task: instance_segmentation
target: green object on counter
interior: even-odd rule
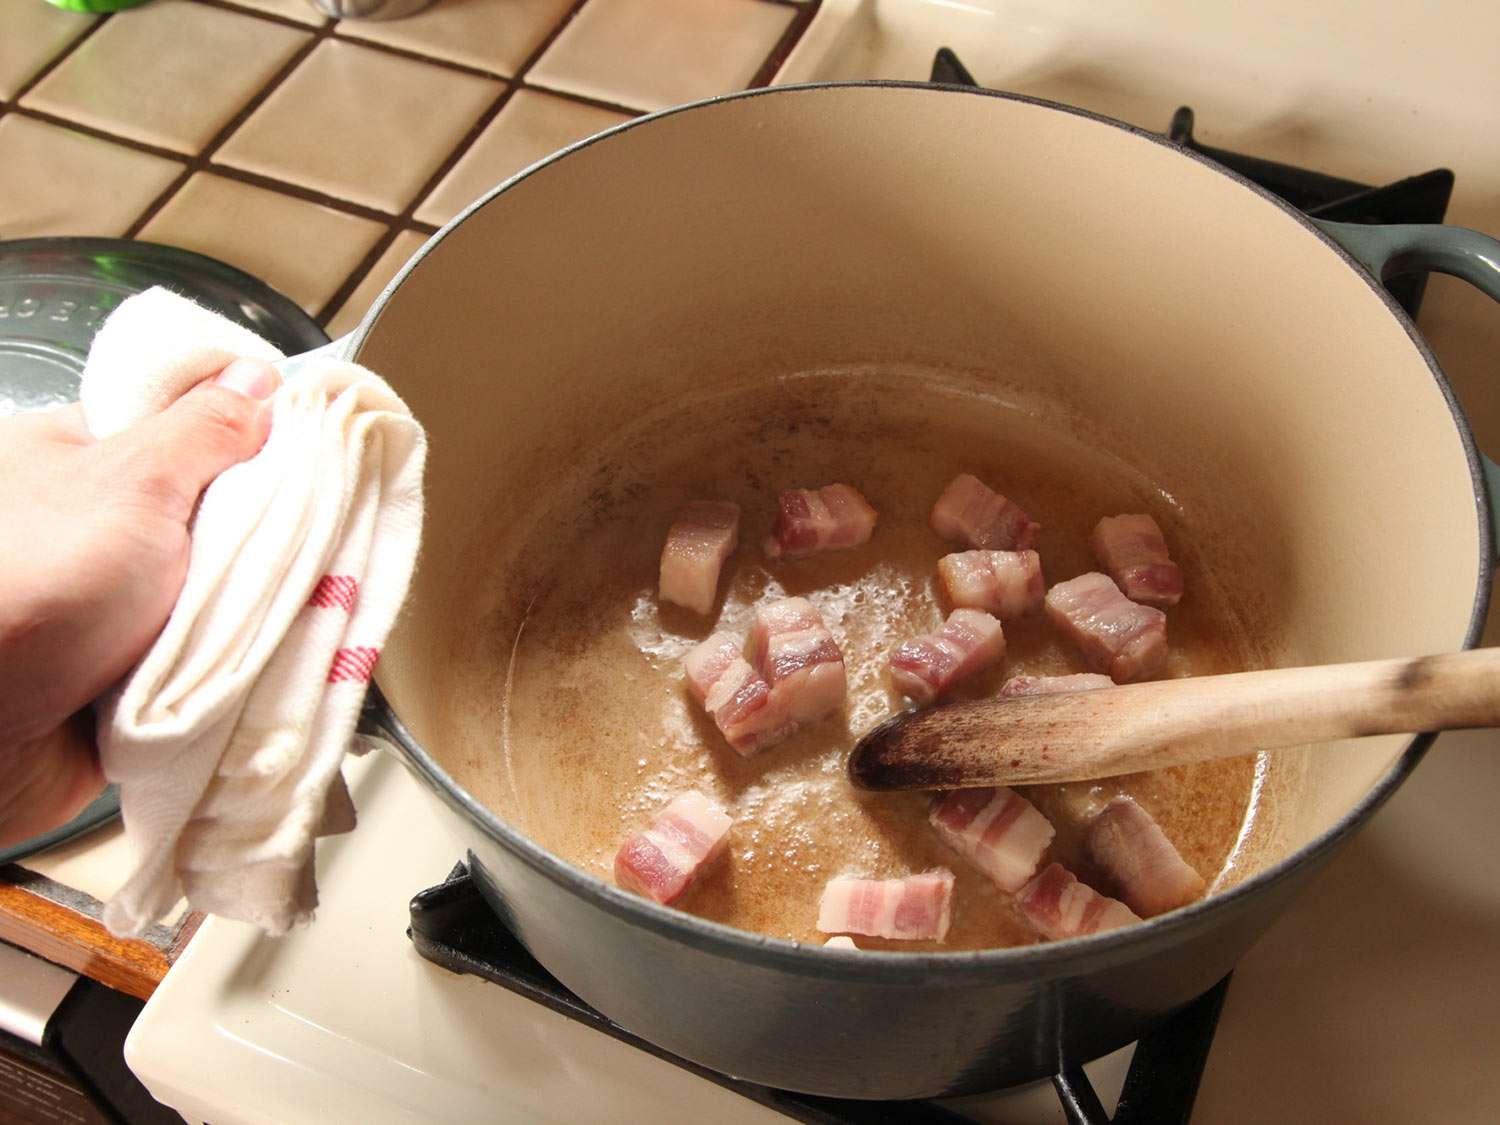
[[[63,9],[80,12],[99,13],[113,12],[141,5],[148,0],[47,0],[54,5]]]

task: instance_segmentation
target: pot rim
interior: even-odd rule
[[[1308,843],[1235,886],[1135,926],[1084,937],[1027,946],[956,952],[901,952],[833,950],[743,930],[667,907],[617,888],[544,849],[479,803],[422,748],[372,683],[373,711],[412,769],[449,806],[475,823],[486,835],[550,880],[622,919],[698,949],[744,961],[768,962],[783,970],[848,980],[878,977],[885,983],[919,985],[937,973],[949,981],[972,975],[988,980],[1069,976],[1132,960],[1147,948],[1208,927],[1256,895],[1292,876],[1299,867],[1331,854],[1390,797],[1431,747],[1436,733],[1416,734],[1393,765],[1340,820]],[[1424,362],[1447,403],[1470,473],[1479,531],[1475,597],[1462,648],[1475,648],[1487,617],[1495,552],[1489,494],[1472,431],[1450,383],[1409,316],[1382,285],[1307,215],[1238,173],[1149,130],[1084,109],[1044,99],[975,87],[879,79],[772,86],[717,96],[647,114],[581,140],[523,169],[475,200],[433,235],[391,280],[344,343],[346,356],[355,358],[384,309],[419,263],[475,212],[542,169],[596,143],[663,118],[751,98],[791,96],[833,89],[893,89],[935,96],[967,95],[1011,101],[1077,116],[1164,147],[1235,182],[1277,207],[1355,270],[1396,319]]]

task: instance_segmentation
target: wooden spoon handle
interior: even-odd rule
[[[1500,725],[1500,648],[1433,656],[1177,679],[1066,694],[976,701],[897,716],[869,732],[855,747],[848,766],[853,783],[867,789],[955,788],[1084,780],[1239,755],[1259,750],[1382,734]]]

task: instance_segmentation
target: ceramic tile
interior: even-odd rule
[[[295,183],[322,193],[392,213],[400,213],[503,89],[500,82],[460,73],[349,43],[329,40],[321,44],[220,149],[215,158],[228,165]]]
[[[571,7],[573,0],[440,0],[434,6],[410,17],[389,21],[342,20],[337,29],[337,34],[380,43],[507,76],[514,75]]]
[[[524,89],[517,91],[415,213],[418,220],[441,225],[490,188],[539,159],[575,141],[630,119],[627,115],[542,93]]]
[[[8,99],[47,63],[93,23],[96,17],[65,11],[41,2],[17,3],[11,0],[4,11],[4,33],[0,35],[0,99]]]
[[[237,6],[284,17],[311,25],[320,25],[329,18],[309,0],[228,0]]]
[[[795,16],[794,8],[761,0],[589,0],[529,73],[528,82],[634,108],[652,110],[740,89],[748,85]]]
[[[365,277],[328,323],[326,330],[331,337],[340,337],[355,328],[369,307],[404,264],[426,240],[426,236],[412,231],[402,231],[371,268]]]
[[[157,0],[146,6],[112,18],[23,99],[22,104],[140,141],[181,152],[197,153],[309,38],[308,33],[266,20],[184,0]]]
[[[385,230],[381,224],[296,198],[206,173],[196,174],[140,232],[139,238],[184,247],[222,260],[252,274],[291,298],[311,314],[316,314]]]
[[[11,113],[0,119],[0,238],[64,235],[120,236],[183,170],[178,163]]]

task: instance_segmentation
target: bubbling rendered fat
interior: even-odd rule
[[[865,947],[963,950],[1030,943],[1037,939],[1006,895],[946,848],[927,825],[927,794],[856,792],[845,777],[845,756],[858,735],[905,705],[891,687],[885,664],[896,644],[936,627],[944,615],[934,580],[936,560],[954,548],[928,529],[928,513],[941,488],[959,472],[971,471],[1016,501],[1044,526],[1038,545],[1048,585],[1093,568],[1088,535],[1100,516],[1146,510],[1155,515],[1187,577],[1187,595],[1169,613],[1170,675],[1209,674],[1257,666],[1265,661],[1235,581],[1215,568],[1214,537],[1198,534],[1180,499],[1071,429],[952,377],[847,371],[788,378],[658,411],[538,498],[525,532],[502,558],[507,612],[496,617],[512,637],[497,746],[468,786],[539,844],[606,881],[617,846],[684,788],[697,788],[726,806],[735,821],[727,854],[677,905],[702,917],[788,940],[822,942],[814,926],[822,886],[839,873],[889,878],[942,865],[957,872],[954,922],[945,944],[864,942]],[[685,692],[681,657],[715,628],[744,636],[756,602],[779,595],[803,595],[815,603],[844,652],[850,686],[846,710],[747,760],[732,751]],[[1059,829],[1049,855],[1090,880],[1080,829],[1087,815],[1117,793],[1136,797],[1211,886],[1233,878],[1243,856],[1259,844],[1256,824],[1274,769],[1249,757],[1100,781],[1022,790]],[[657,600],[654,589],[662,538],[678,506],[694,497],[732,500],[744,510],[740,549],[724,566],[721,607],[707,617]],[[773,564],[759,550],[780,489],[854,483],[880,513],[874,536],[858,549]],[[1039,616],[1006,623],[1007,659],[954,697],[991,695],[1009,675],[1079,672],[1083,665]]]

